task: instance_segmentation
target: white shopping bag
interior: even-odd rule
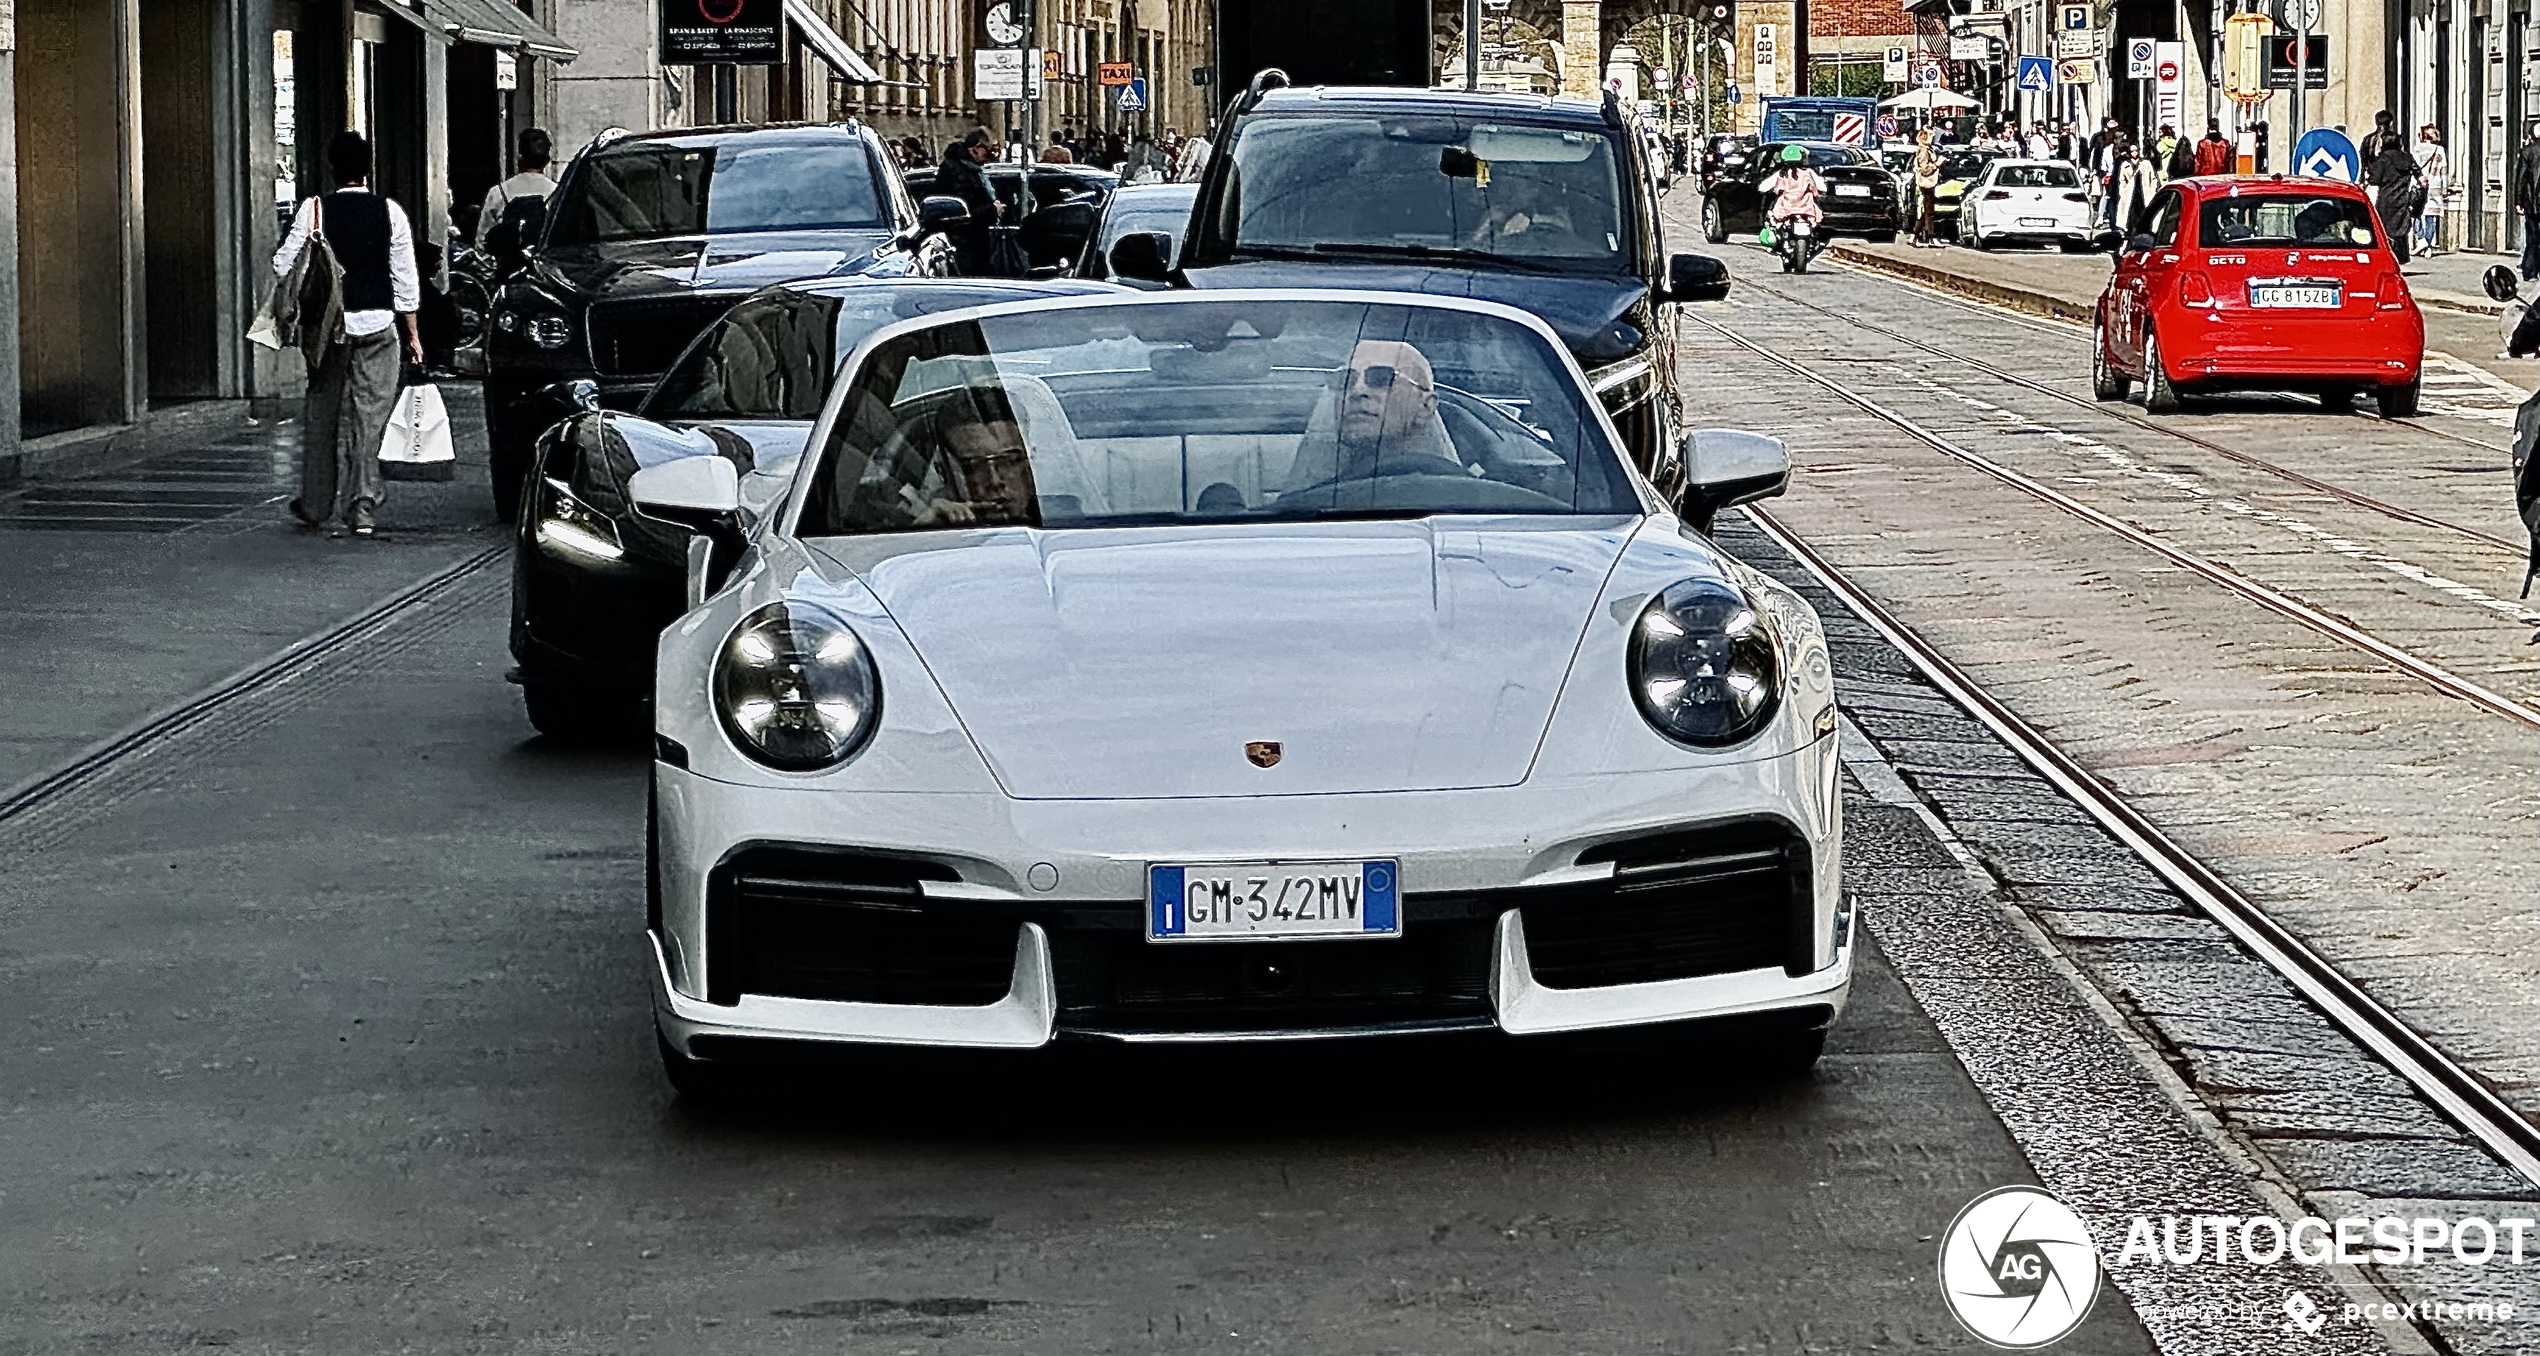
[[[401,481],[449,481],[455,478],[455,454],[448,413],[436,385],[422,384],[408,387],[400,392],[379,453],[384,479]]]

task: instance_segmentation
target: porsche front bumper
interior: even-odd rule
[[[1726,767],[1448,792],[1104,802],[909,795],[840,797],[808,788],[737,786],[658,763],[652,983],[658,1029],[682,1053],[710,1052],[737,1039],[1028,1049],[1066,1038],[1154,1041],[1295,1039],[1480,1029],[1521,1036],[1750,1016],[1819,1026],[1841,1012],[1851,979],[1853,919],[1842,898],[1833,738],[1789,755]],[[1398,859],[1406,888],[1402,937],[1199,946],[1146,941],[1141,894],[1148,861],[1334,858]],[[870,864],[922,864],[895,896],[858,895]],[[795,931],[750,939],[734,918],[762,904]],[[909,953],[862,960],[847,954],[869,936],[897,937]],[[901,931],[865,933],[833,908]],[[952,931],[909,932],[931,913]]]

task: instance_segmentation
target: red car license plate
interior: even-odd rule
[[[2334,284],[2254,283],[2250,284],[2250,305],[2254,308],[2299,309],[2334,309],[2341,305],[2341,288]]]

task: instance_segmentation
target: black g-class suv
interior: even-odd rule
[[[857,124],[700,129],[605,138],[575,158],[552,195],[537,243],[495,296],[487,342],[486,410],[496,506],[507,522],[516,515],[536,436],[576,410],[565,383],[592,379],[604,407],[631,410],[693,340],[740,299],[767,285],[800,278],[838,275],[939,276],[953,272],[951,249],[939,230],[967,213],[956,198],[914,202],[880,137]]]
[[[1532,311],[1556,330],[1582,366],[1645,473],[1671,498],[1680,488],[1672,303],[1725,298],[1729,279],[1718,259],[1662,251],[1656,180],[1618,102],[1400,88],[1289,88],[1270,70],[1237,102],[1202,181],[1177,261],[1163,236],[1127,236],[1112,247],[1113,272],[1194,287],[1352,287],[1477,297]]]

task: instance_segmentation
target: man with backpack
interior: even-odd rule
[[[544,201],[556,186],[552,173],[552,138],[545,130],[534,127],[523,130],[516,141],[520,171],[487,192],[478,216],[474,245],[481,253],[489,250],[489,244],[500,244],[492,253],[505,255],[516,254],[527,245],[537,223],[533,218],[543,219]],[[508,225],[510,237],[499,243],[492,240],[497,227]]]
[[[371,191],[372,147],[359,132],[343,131],[330,140],[327,157],[337,191],[302,202],[272,264],[287,288],[299,279],[298,312],[309,369],[302,427],[302,492],[288,508],[308,528],[330,527],[329,535],[372,536],[383,485],[379,454],[401,385],[404,360],[421,365],[424,356],[416,317],[421,301],[420,277],[410,223],[399,203]]]

